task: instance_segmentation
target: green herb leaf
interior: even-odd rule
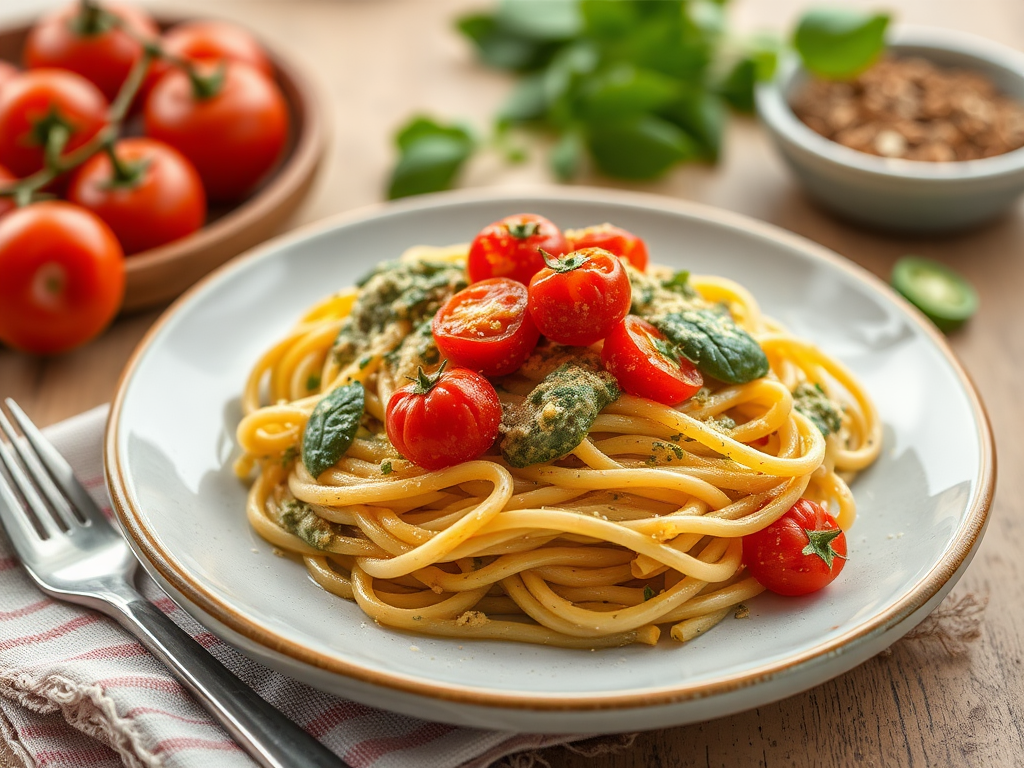
[[[388,475],[392,473],[393,469],[392,462],[389,460],[381,462],[380,469],[382,475]]]
[[[651,179],[662,175],[675,163],[698,156],[699,148],[690,136],[669,121],[650,115],[646,115],[633,120],[592,127],[589,146],[598,168],[610,176],[628,179]]]
[[[653,598],[656,594],[652,587],[645,585],[643,591],[644,600],[645,602]]]
[[[695,309],[670,313],[660,318],[652,318],[651,322],[668,337],[684,356],[696,365],[702,372],[727,383],[746,383],[767,374],[769,369],[768,360],[760,346],[747,332],[737,326],[728,313],[707,309]]]
[[[552,149],[549,158],[549,165],[558,179],[564,182],[570,181],[577,176],[583,164],[584,152],[585,147],[582,135],[579,130],[570,129],[566,131]]]
[[[811,420],[824,436],[839,432],[841,425],[841,416],[837,407],[826,395],[820,385],[811,386],[805,383],[797,386],[793,391],[794,405],[795,409]]]
[[[679,81],[655,71],[638,68],[629,64],[619,64],[589,79],[581,95],[581,114],[588,121],[619,120],[655,111],[673,102],[680,94]]]
[[[701,156],[712,161],[717,161],[720,154],[727,112],[724,99],[717,94],[699,88],[688,91],[677,101],[660,111],[661,115],[682,129],[694,139],[699,146]]]
[[[855,76],[867,68],[878,58],[885,46],[885,34],[890,18],[887,14],[872,14],[864,11],[846,8],[823,7],[810,9],[801,17],[795,33],[793,43],[807,70],[821,77],[835,79],[847,79]]]
[[[545,91],[544,76],[540,74],[533,74],[525,77],[520,81],[500,109],[497,115],[497,122],[499,127],[505,127],[541,119],[547,111],[548,101]]]
[[[389,199],[442,190],[450,188],[455,176],[472,153],[475,146],[474,139],[467,129],[457,126],[444,126],[428,118],[420,116],[414,118],[401,129],[395,138],[401,154],[393,171],[388,192]]]
[[[302,462],[311,475],[316,477],[336,463],[352,444],[364,413],[365,393],[361,383],[355,382],[337,388],[321,399],[310,416],[305,428],[302,449]]]
[[[689,282],[690,272],[686,270],[675,271],[672,277],[662,281],[662,286],[668,290],[681,295],[687,298],[696,298],[698,294]]]
[[[578,34],[582,27],[583,21],[579,11],[577,0],[545,0],[541,2],[534,0],[501,0],[496,17],[497,26],[509,33],[520,35],[533,40],[546,41],[557,41],[570,39]]]

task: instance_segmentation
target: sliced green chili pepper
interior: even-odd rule
[[[891,280],[893,287],[920,310],[944,333],[952,332],[962,326],[976,311],[979,303],[977,293],[968,281],[950,268],[936,262],[918,257],[903,257],[894,264]]]

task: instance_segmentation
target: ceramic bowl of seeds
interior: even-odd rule
[[[774,80],[758,87],[756,108],[780,152],[811,196],[823,206],[851,220],[885,230],[922,233],[955,231],[978,225],[1001,214],[1014,205],[1024,189],[1024,53],[981,38],[945,30],[905,26],[894,29],[883,58],[850,80],[823,80],[809,75],[794,57],[783,61]]]

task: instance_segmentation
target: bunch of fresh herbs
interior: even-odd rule
[[[714,162],[719,156],[728,108],[751,113],[755,83],[773,74],[778,44],[763,35],[740,43],[726,35],[724,0],[500,0],[494,11],[460,17],[456,27],[474,44],[482,63],[518,74],[518,83],[496,116],[492,145],[507,148],[509,132],[521,128],[535,129],[553,137],[548,163],[556,177],[566,182],[576,177],[589,160],[598,171],[615,178],[642,180],[657,178],[678,163],[698,160]],[[869,65],[880,53],[888,17],[841,9],[810,10],[801,20],[793,42],[811,72],[828,77],[851,76]],[[464,162],[482,145],[468,126],[441,124],[426,116],[416,116],[396,136],[400,154],[387,195],[395,198],[450,188]],[[521,159],[521,150],[513,150],[509,159]]]

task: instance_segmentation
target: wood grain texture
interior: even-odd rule
[[[938,238],[892,238],[857,229],[820,212],[802,195],[752,119],[732,120],[723,161],[718,167],[689,166],[652,185],[615,184],[709,203],[767,220],[823,244],[885,277],[897,257],[910,252],[948,262],[978,287],[983,305],[971,324],[953,339],[953,347],[973,376],[992,416],[1002,472],[987,537],[956,593],[972,592],[990,599],[980,636],[963,656],[952,656],[931,639],[905,640],[855,670],[803,694],[746,713],[690,726],[642,734],[629,752],[588,758],[554,748],[541,754],[555,768],[619,768],[705,766],[1004,766],[1024,764],[1024,569],[1016,536],[1024,536],[1024,443],[1020,428],[1024,421],[1020,382],[1024,374],[1024,325],[1020,295],[1024,280],[1024,207],[976,232]],[[390,134],[414,110],[467,118],[482,127],[511,84],[505,76],[482,69],[451,30],[450,19],[459,11],[488,4],[481,0],[180,0],[173,9],[237,18],[319,72],[333,124],[332,145],[317,188],[289,224],[295,225],[380,199],[391,157]],[[16,397],[39,422],[50,423],[110,399],[122,365],[156,313],[123,318],[101,338],[84,349],[54,360],[37,360],[0,350],[0,394]],[[902,20],[957,28],[1024,48],[1024,3],[1016,0],[888,0]],[[540,152],[525,164],[507,168],[493,155],[476,158],[463,179],[464,187],[548,181]],[[732,14],[743,29],[788,29],[802,2],[798,0],[740,0]],[[857,0],[852,4],[875,8],[879,3]]]

